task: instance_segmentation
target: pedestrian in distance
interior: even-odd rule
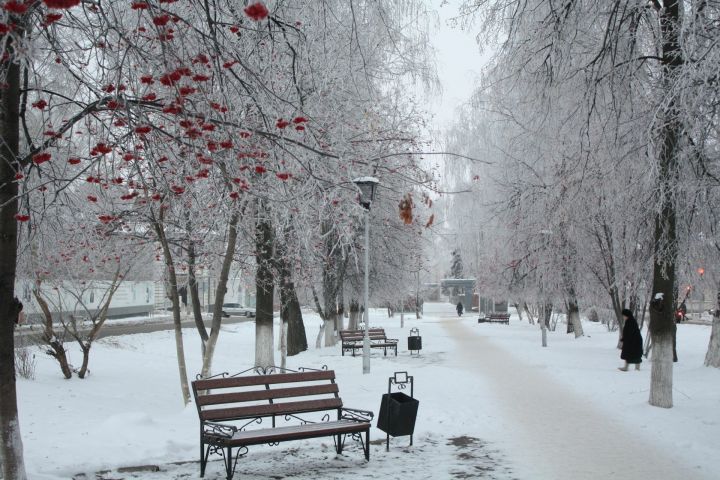
[[[638,324],[631,311],[627,309],[623,309],[621,313],[624,318],[624,324],[622,336],[621,359],[625,361],[624,366],[617,368],[622,371],[627,371],[630,364],[635,364],[635,370],[640,370],[640,365],[642,361],[643,345],[642,336]]]
[[[458,315],[458,316],[462,316],[464,308],[462,302],[458,302],[456,308]]]

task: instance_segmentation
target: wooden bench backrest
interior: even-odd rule
[[[487,315],[490,318],[509,318],[511,314],[507,313],[491,313]]]
[[[349,341],[356,341],[364,339],[364,330],[341,330],[339,334],[342,340]],[[387,338],[385,332],[383,328],[370,328],[368,331],[368,335],[371,340],[386,340]]]
[[[296,414],[339,409],[343,406],[335,379],[335,372],[331,370],[293,373],[284,373],[265,375],[253,375],[192,381],[192,386],[200,419],[204,421],[218,421],[240,419],[250,419],[275,415]]]

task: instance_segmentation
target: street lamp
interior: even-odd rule
[[[370,349],[369,326],[369,222],[370,207],[373,201],[377,185],[379,184],[379,179],[372,177],[362,177],[352,180],[360,191],[359,200],[360,205],[364,207],[365,211],[365,261],[364,284],[364,321],[363,358],[363,374],[370,374]]]

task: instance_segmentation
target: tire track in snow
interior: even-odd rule
[[[647,479],[668,480],[710,479],[699,472],[679,462],[682,452],[658,450],[655,446],[643,445],[639,435],[635,434],[619,421],[593,409],[592,405],[582,399],[539,369],[526,364],[515,357],[510,352],[495,345],[473,326],[455,317],[444,317],[441,324],[458,346],[452,356],[461,368],[472,371],[492,387],[496,405],[500,405],[507,424],[512,425],[513,430],[503,432],[507,440],[506,444],[519,447],[505,453],[519,463],[515,474],[528,480],[590,480],[594,479],[633,480]]]

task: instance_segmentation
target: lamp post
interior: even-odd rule
[[[379,183],[379,179],[372,177],[362,177],[352,180],[360,191],[359,202],[365,209],[365,261],[364,284],[364,314],[363,318],[364,322],[363,355],[363,374],[370,374],[370,350],[369,327],[369,223],[370,209],[375,193],[376,188]]]

